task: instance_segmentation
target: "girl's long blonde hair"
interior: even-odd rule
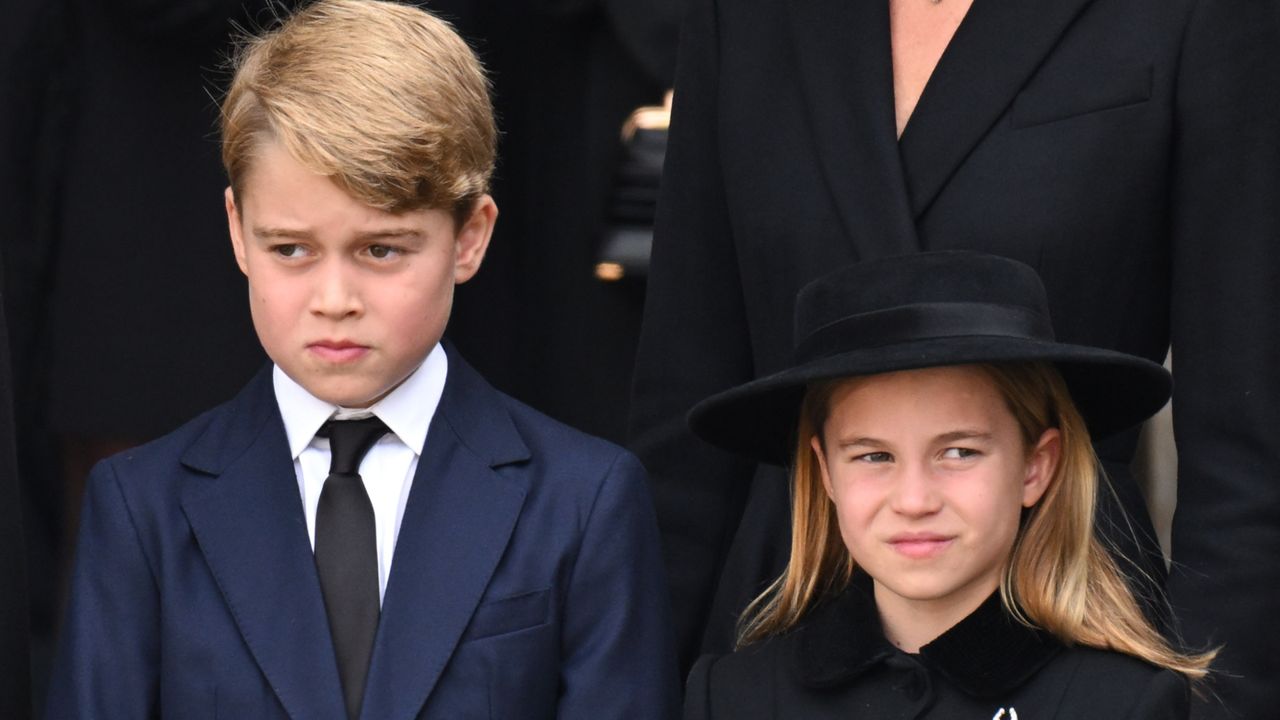
[[[1094,507],[1104,478],[1085,425],[1057,368],[1046,362],[980,364],[993,381],[1022,431],[1025,448],[1031,448],[1047,428],[1060,430],[1062,454],[1043,498],[1026,513],[1000,584],[1003,605],[1021,622],[1047,631],[1068,645],[1076,644],[1122,652],[1196,680],[1203,679],[1217,650],[1194,654],[1176,651],[1145,618],[1120,568],[1094,532]],[[827,495],[810,439],[821,436],[833,392],[844,380],[833,380],[810,386],[801,408],[792,473],[792,546],[787,570],[747,608],[739,628],[739,647],[791,629],[820,600],[846,587],[856,566],[841,537],[834,504]]]

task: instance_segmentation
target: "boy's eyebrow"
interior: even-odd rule
[[[305,230],[275,227],[265,226],[254,226],[253,231],[255,236],[266,238],[273,238],[310,239],[314,236],[309,230]]]
[[[371,240],[391,238],[412,237],[417,237],[421,235],[421,231],[416,228],[410,227],[393,228],[371,231],[360,232],[356,234],[356,239],[364,241]]]
[[[264,238],[311,239],[315,236],[310,230],[265,226],[255,226],[253,231],[256,236]],[[359,232],[354,236],[358,240],[363,241],[392,238],[417,237],[421,235],[421,231],[412,227],[392,228],[370,231]]]

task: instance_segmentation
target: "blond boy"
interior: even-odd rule
[[[485,75],[471,51],[445,23],[414,7],[367,0],[320,0],[244,47],[222,112],[223,156],[230,180],[225,199],[235,259],[247,278],[255,330],[272,361],[237,397],[163,438],[100,464],[90,477],[69,612],[49,697],[49,717],[302,718],[662,718],[674,715],[676,694],[666,595],[650,503],[639,464],[622,450],[558,424],[492,389],[443,338],[455,286],[478,272],[498,214],[488,189],[496,137]]]

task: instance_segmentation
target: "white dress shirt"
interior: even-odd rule
[[[314,551],[316,513],[320,495],[330,467],[329,440],[315,435],[328,419],[351,419],[375,415],[387,425],[391,432],[381,438],[362,460],[359,471],[375,513],[380,602],[385,592],[399,531],[414,475],[423,450],[428,428],[440,401],[447,374],[447,360],[442,346],[437,344],[420,366],[387,396],[367,409],[347,409],[327,403],[315,397],[276,366],[273,375],[274,390],[283,420],[304,510],[308,534]]]

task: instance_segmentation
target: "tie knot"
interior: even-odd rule
[[[329,420],[322,426],[316,435],[329,438],[331,454],[330,474],[358,475],[360,462],[368,451],[389,429],[376,415],[365,418],[350,420]]]

